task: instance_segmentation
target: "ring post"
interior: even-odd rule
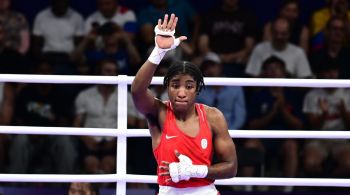
[[[118,181],[116,185],[117,189],[116,190],[116,195],[121,194],[126,194],[126,174],[127,152],[127,139],[126,135],[127,127],[127,95],[128,89],[127,76],[125,75],[119,75],[118,78],[118,127],[117,131],[118,131],[122,132],[120,136],[118,136],[117,141],[117,153],[116,157],[117,157],[116,161],[117,163],[116,167],[117,173],[118,176],[124,180],[122,180]]]

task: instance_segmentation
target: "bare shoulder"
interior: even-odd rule
[[[220,131],[223,130],[227,130],[227,124],[224,116],[222,112],[218,109],[217,108],[204,105],[204,107],[209,124],[214,132]]]

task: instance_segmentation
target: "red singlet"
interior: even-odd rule
[[[174,162],[179,162],[178,158],[175,155],[174,150],[178,150],[182,154],[188,156],[192,161],[194,165],[205,165],[210,166],[213,153],[212,140],[212,135],[203,105],[201,104],[195,104],[195,107],[198,114],[200,127],[200,131],[196,137],[192,137],[186,134],[178,128],[176,124],[176,120],[170,102],[167,102],[167,110],[166,117],[163,129],[159,146],[153,151],[155,157],[158,164],[157,175],[158,173],[158,184],[162,186],[170,186],[178,188],[196,187],[209,185],[215,181],[211,179],[201,178],[192,178],[188,181],[181,181],[177,183],[169,182],[164,181],[170,177],[166,176],[159,176],[159,172],[163,172],[159,168],[161,161]]]

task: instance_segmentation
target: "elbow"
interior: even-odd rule
[[[229,177],[230,178],[236,177],[238,169],[237,162],[235,163],[233,163],[232,166]]]
[[[224,178],[227,179],[231,178],[236,177],[237,173],[237,168],[238,170],[237,166],[237,162],[232,162],[231,164],[230,162],[228,169],[225,171],[226,173]]]
[[[136,96],[138,92],[137,87],[136,88],[134,81],[131,86],[130,92],[133,97],[135,97]]]

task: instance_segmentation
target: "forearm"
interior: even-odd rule
[[[350,126],[350,113],[348,112],[346,112],[342,114],[342,118],[345,123],[347,130]]]
[[[303,128],[303,124],[302,124],[301,120],[296,117],[291,113],[288,111],[284,109],[283,114],[284,118],[286,121],[289,127],[289,128],[293,129],[297,129],[298,130]]]
[[[22,54],[26,54],[29,49],[30,45],[30,33],[27,31],[23,31],[20,33],[21,39],[21,44],[19,46],[18,51]]]
[[[225,179],[235,177],[237,173],[237,161],[233,162],[223,162],[215,164],[209,167],[208,168],[208,173],[207,178],[214,179]]]
[[[140,63],[141,62],[141,58],[138,51],[137,50],[131,41],[129,41],[126,43],[126,47],[130,61],[130,62],[132,65],[136,65]]]
[[[310,125],[312,129],[316,130],[321,129],[321,128],[323,125],[326,118],[326,115],[328,114],[324,113],[320,115],[316,115],[316,114],[308,118],[310,118]]]
[[[131,92],[133,96],[142,97],[142,96],[145,97],[148,88],[151,82],[156,69],[157,69],[157,65],[153,64],[148,59],[141,67],[137,73],[132,83],[131,88]]]
[[[271,124],[271,122],[275,115],[275,111],[272,111],[270,112],[266,115],[262,117],[255,119],[252,120],[248,125],[249,129],[262,129],[266,127],[270,122]]]
[[[89,38],[87,37],[83,39],[77,46],[74,50],[71,55],[71,58],[74,60],[79,60],[82,56],[85,51],[91,42]]]

